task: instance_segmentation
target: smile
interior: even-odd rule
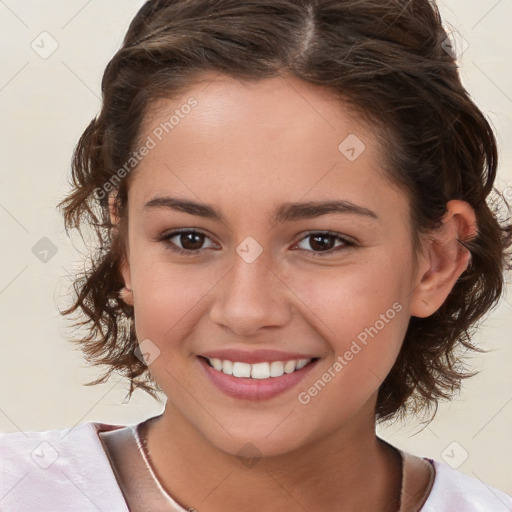
[[[244,400],[269,400],[290,390],[299,384],[318,364],[319,358],[299,358],[297,353],[295,360],[290,358],[291,354],[286,355],[281,353],[279,357],[275,351],[262,352],[249,354],[235,351],[223,351],[223,354],[214,354],[220,356],[213,358],[213,354],[198,356],[197,360],[204,376],[216,389],[233,398]],[[275,360],[281,356],[284,360]],[[224,359],[229,356],[232,359]]]
[[[251,364],[242,362],[227,360],[223,360],[216,358],[206,358],[210,366],[219,372],[239,378],[266,379],[280,377],[286,374],[290,374],[303,368],[312,362],[314,359],[305,359],[282,361],[262,362]]]

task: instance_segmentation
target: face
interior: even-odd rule
[[[397,357],[410,317],[411,292],[416,280],[408,204],[404,193],[387,181],[382,167],[383,157],[375,137],[324,90],[288,76],[242,84],[226,76],[196,85],[176,100],[161,100],[149,110],[140,139],[149,149],[133,175],[129,186],[127,260],[122,269],[126,284],[132,289],[137,335],[150,355],[150,373],[168,397],[167,408],[210,443],[227,453],[235,453],[249,441],[265,455],[282,454],[339,433],[373,426],[376,391]]]

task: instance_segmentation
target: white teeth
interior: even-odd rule
[[[309,360],[307,359],[300,359],[302,360],[298,360],[296,367],[297,371],[299,369],[301,369],[308,364]]]
[[[293,372],[294,370],[295,372],[296,364],[296,360],[290,360],[292,361],[287,361],[284,365],[284,372],[288,374]]]
[[[218,359],[214,358],[216,359],[211,359],[210,362],[215,369],[219,371],[222,371],[223,366],[223,362],[219,359]]]
[[[246,363],[236,362],[234,362],[232,372],[233,376],[238,377],[245,377],[247,378],[251,376],[251,365]]]
[[[270,376],[273,377],[279,377],[283,375],[284,373],[284,366],[283,362],[279,361],[275,361],[270,364]]]
[[[265,379],[273,377],[279,377],[283,375],[292,373],[305,367],[313,359],[306,359],[283,361],[266,362],[251,364],[240,362],[235,362],[228,360],[221,360],[217,358],[208,359],[212,367],[216,370],[235,377],[259,379]]]
[[[228,360],[224,360],[223,362],[222,360],[222,372],[226,374],[231,375],[233,374],[233,362],[232,362]]]
[[[259,363],[251,365],[252,366],[251,371],[251,377],[257,379],[265,379],[270,377],[270,364],[266,362],[262,362],[264,363]]]

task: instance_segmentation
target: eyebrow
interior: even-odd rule
[[[368,217],[378,219],[377,214],[368,208],[360,206],[346,200],[327,200],[325,201],[313,201],[298,203],[286,203],[280,206],[276,209],[271,217],[272,220],[279,223],[315,218],[323,215],[332,214],[354,214]],[[156,197],[145,203],[143,210],[155,208],[164,208],[218,221],[225,222],[224,217],[221,212],[210,205],[189,200],[166,196],[167,197]]]

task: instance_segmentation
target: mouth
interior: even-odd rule
[[[236,378],[254,379],[261,380],[276,378],[281,377],[286,374],[291,374],[304,368],[319,359],[318,358],[300,359],[294,359],[282,361],[273,361],[254,363],[252,364],[238,361],[224,360],[217,358],[211,358],[199,356],[202,359],[213,369],[226,375],[230,375]]]
[[[268,400],[286,392],[297,386],[316,365],[320,357],[274,360],[261,360],[261,354],[258,361],[250,363],[245,361],[239,361],[217,357],[197,356],[197,360],[209,383],[224,394],[236,399],[254,401]]]

